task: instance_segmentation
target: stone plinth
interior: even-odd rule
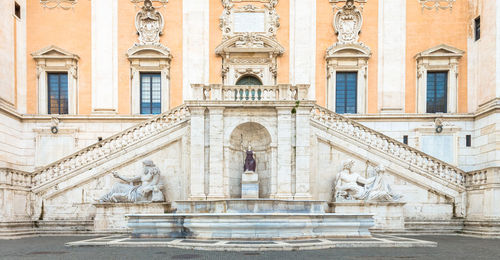
[[[324,201],[304,200],[304,201],[265,199],[228,199],[226,200],[191,201],[175,201],[172,206],[176,209],[176,213],[324,213],[328,210],[328,204]]]
[[[259,196],[259,179],[258,174],[253,171],[245,171],[242,176],[242,190],[241,188],[242,199],[257,199]]]
[[[240,239],[244,240],[291,239],[327,238],[344,238],[351,237],[362,238],[371,236],[369,229],[374,224],[372,214],[338,214],[324,213],[320,214],[286,213],[252,214],[228,213],[224,214],[147,214],[129,215],[128,227],[132,229],[132,237],[163,237],[205,239]]]
[[[163,214],[171,211],[170,203],[98,203],[93,205],[96,207],[96,214],[94,220],[94,230],[97,232],[124,232],[127,228],[127,223],[126,214]]]
[[[407,203],[401,202],[371,202],[355,201],[353,202],[340,202],[330,203],[330,207],[331,211],[340,214],[365,213],[374,215],[375,225],[371,230],[374,231],[395,232],[400,231],[404,231],[405,228],[404,223],[404,213],[403,206]]]

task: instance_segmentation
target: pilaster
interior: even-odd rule
[[[292,122],[291,113],[292,107],[277,107],[278,135],[277,160],[278,167],[277,176],[277,193],[273,196],[277,199],[292,199],[291,186],[292,182],[291,175],[291,166],[292,152],[291,148],[292,132]]]
[[[190,150],[191,158],[190,165],[191,163],[190,171],[191,169],[190,180],[190,200],[206,200],[206,195],[204,190],[205,184],[205,177],[204,179],[205,171],[205,151],[204,153],[205,134],[204,115],[205,107],[190,107],[191,117],[191,132],[190,130],[191,137]]]
[[[308,107],[301,107],[297,108],[296,117],[296,154],[295,159],[296,171],[296,185],[294,199],[299,199],[304,200],[312,198],[310,192],[310,125],[309,118],[311,107],[307,106]]]
[[[209,107],[209,142],[210,146],[209,151],[209,190],[208,199],[221,199],[225,198],[224,193],[224,138],[223,134],[224,130],[223,117],[224,107]]]

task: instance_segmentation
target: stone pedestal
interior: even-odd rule
[[[94,230],[97,232],[123,232],[127,230],[127,221],[126,214],[162,214],[171,212],[171,203],[98,203],[93,205],[96,207],[96,214],[94,220]]]
[[[252,171],[246,171],[242,176],[242,190],[241,194],[243,199],[255,199],[259,198],[259,181],[258,174]]]
[[[356,201],[352,202],[340,202],[330,203],[330,212],[347,214],[358,213],[368,213],[374,215],[375,225],[371,230],[374,231],[394,232],[403,231],[405,227],[404,224],[404,211],[403,207],[406,203],[402,202],[373,202]]]

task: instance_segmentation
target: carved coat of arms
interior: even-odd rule
[[[164,21],[162,16],[153,6],[151,0],[145,0],[142,10],[137,13],[135,23],[136,28],[139,34],[139,42],[141,45],[152,44],[160,44],[160,36],[162,33],[164,25]]]
[[[362,17],[361,13],[354,4],[354,0],[348,0],[343,8],[337,11],[334,17],[333,25],[338,36],[338,44],[346,44],[355,43],[359,40],[359,35],[362,25]]]

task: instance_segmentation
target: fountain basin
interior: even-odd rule
[[[323,238],[358,238],[371,236],[369,229],[374,225],[373,215],[369,214],[308,213],[226,213],[222,214],[200,213],[176,213],[174,214],[134,214],[128,215],[128,227],[132,229],[132,237],[149,238],[162,238],[166,237],[177,238],[206,239],[264,240]]]

